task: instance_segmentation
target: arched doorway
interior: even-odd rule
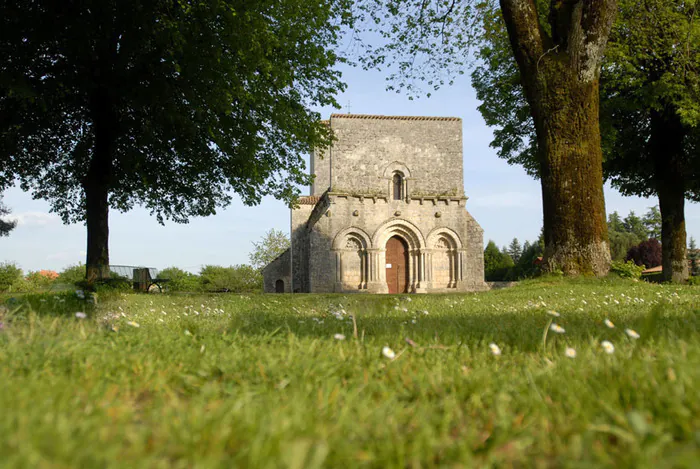
[[[408,256],[408,247],[405,241],[400,236],[393,236],[387,241],[386,248],[386,278],[388,289],[390,294],[405,293],[408,291],[409,279]]]
[[[275,283],[275,292],[278,293],[284,293],[284,282],[282,279],[278,279]]]

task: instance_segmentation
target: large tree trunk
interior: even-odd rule
[[[548,18],[551,34],[543,30],[534,0],[500,0],[501,8],[534,122],[538,141],[542,186],[545,242],[544,269],[550,271],[560,270],[569,275],[590,274],[607,275],[610,260],[603,190],[601,143],[599,125],[599,84],[600,64],[616,10],[616,0],[594,0],[552,1]]]
[[[662,221],[662,254],[663,280],[678,283],[685,282],[689,276],[686,246],[686,231],[684,213],[685,191],[685,180],[683,168],[683,140],[685,136],[685,130],[676,112],[672,109],[665,109],[661,111],[653,111],[651,117],[651,138],[650,145],[655,168],[655,180]]]
[[[109,204],[108,200],[113,167],[113,156],[115,121],[107,90],[100,88],[92,99],[92,111],[94,138],[94,146],[86,178],[83,183],[86,202],[87,246],[86,267],[87,283],[92,284],[97,281],[109,278],[109,250],[108,246],[109,232],[108,218],[109,214]]]
[[[537,99],[538,105],[533,108],[538,137],[543,205],[545,249],[543,267],[548,271],[560,270],[569,275],[587,274],[606,275],[609,269],[610,260],[603,188],[601,140],[598,121],[599,111],[598,82],[581,83],[560,60],[554,60],[543,66],[547,87],[538,91]]]

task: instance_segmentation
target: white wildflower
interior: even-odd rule
[[[609,328],[615,328],[615,326],[613,322],[607,318],[604,320],[604,324]]]
[[[550,326],[550,329],[554,332],[561,334],[565,333],[565,329],[557,324],[556,323],[552,323]]]
[[[555,317],[559,317],[561,316],[560,313],[557,312],[553,310],[551,310],[547,311],[547,315],[548,314]]]
[[[570,358],[575,358],[577,354],[575,349],[570,347],[567,347],[565,351],[565,355]]]
[[[501,350],[498,345],[494,344],[496,343],[491,343],[490,342],[489,347],[493,355],[497,356],[501,355]]]
[[[81,319],[85,319],[87,317],[86,313],[82,312],[76,312],[75,315],[75,317]]]
[[[615,349],[614,345],[609,341],[606,340],[601,342],[601,345],[606,353],[610,354],[614,353]]]
[[[188,336],[192,336],[192,333],[188,330],[186,329],[184,332],[184,334]]]
[[[385,345],[382,349],[382,355],[387,358],[391,360],[393,360],[396,356],[395,352],[389,347]]]
[[[337,333],[333,336],[335,340],[345,340],[345,338],[346,338],[344,334]]]
[[[429,312],[426,310],[425,310],[421,313],[424,315],[429,315]]]
[[[635,339],[639,339],[640,337],[640,335],[634,330],[627,328],[626,330],[625,328],[625,333],[631,338]]]
[[[138,328],[141,326],[136,322],[132,321],[128,321],[130,322],[127,322],[127,324],[133,327]]]

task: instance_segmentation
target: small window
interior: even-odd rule
[[[395,173],[393,177],[393,200],[401,200],[403,197],[403,178],[401,174]]]

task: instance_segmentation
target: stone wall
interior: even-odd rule
[[[372,195],[388,194],[393,172],[399,170],[406,179],[406,192],[407,196],[426,195],[442,195],[463,196],[462,123],[460,118],[428,117],[417,118],[407,117],[371,116],[344,114],[333,114],[330,119],[330,124],[337,139],[327,152],[312,155],[311,168],[316,177],[311,194],[318,195],[330,187],[332,192]]]
[[[291,293],[291,263],[290,250],[287,249],[263,269],[263,280],[264,292],[268,293],[272,293],[276,292],[276,282],[281,279],[284,283],[284,293]]]
[[[462,156],[462,121],[457,118],[364,116],[335,114],[328,121],[337,139],[329,150],[312,154],[311,169],[316,176],[311,195],[300,200],[300,206],[292,211],[291,238],[292,290],[304,292],[387,292],[385,247],[389,237],[399,236],[408,246],[409,291],[422,292],[472,291],[485,289],[483,266],[483,230],[465,208]],[[399,195],[394,195],[392,179],[396,173],[399,188]]]
[[[465,208],[466,198],[430,198],[406,202],[387,198],[371,198],[356,196],[337,195],[328,193],[328,208],[310,230],[309,292],[357,291],[383,291],[386,286],[383,277],[385,243],[389,234],[396,234],[406,240],[416,256],[417,269],[422,264],[432,268],[431,272],[415,272],[413,276],[415,291],[468,291],[485,289],[483,267],[483,230]],[[377,275],[361,279],[357,270],[364,254],[367,265],[365,272],[376,269]],[[440,240],[454,237],[449,246]],[[339,269],[340,264],[349,270]],[[358,288],[348,288],[355,284]]]

